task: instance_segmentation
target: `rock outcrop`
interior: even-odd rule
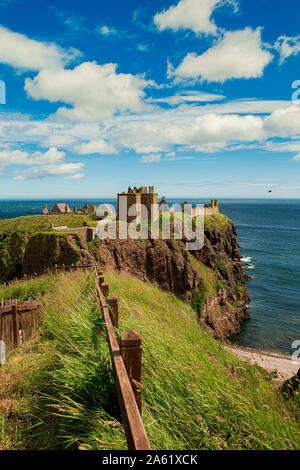
[[[52,232],[38,233],[15,232],[13,233],[4,233],[0,234],[0,281],[8,281],[15,277],[21,278],[25,275],[41,272],[52,266],[65,264],[66,266],[75,263],[82,263],[87,264],[94,261],[86,246],[78,234],[68,234]]]
[[[135,240],[107,239],[100,243],[97,239],[87,244],[76,234],[53,232],[26,233],[25,231],[0,233],[0,281],[5,281],[44,270],[57,264],[70,265],[74,263],[89,263],[95,261],[105,269],[115,269],[129,273],[144,281],[154,282],[161,288],[174,294],[192,305],[199,318],[215,337],[229,338],[239,332],[242,321],[249,318],[248,305],[250,298],[246,288],[235,227],[224,215],[216,214],[205,218],[205,244],[201,250],[188,252],[184,240]]]
[[[214,224],[209,224],[205,230],[205,245],[200,251],[187,252],[184,241],[178,240],[104,240],[96,255],[97,261],[106,268],[111,268],[130,273],[145,281],[156,282],[160,288],[171,292],[191,304],[197,312],[200,320],[205,323],[215,337],[229,338],[239,332],[242,321],[250,318],[248,307],[250,297],[247,292],[235,227],[230,221],[223,216],[213,216]]]

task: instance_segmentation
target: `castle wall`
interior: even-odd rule
[[[77,233],[80,237],[80,238],[86,242],[89,242],[94,240],[96,236],[96,231],[97,231],[96,227],[80,227],[76,228],[60,227],[52,227],[52,230],[65,233]]]
[[[118,194],[118,216],[119,220],[126,221],[126,215],[127,215],[127,222],[129,223],[136,219],[137,223],[140,223],[143,217],[141,205],[143,205],[147,208],[148,214],[148,221],[156,221],[159,215],[158,198],[158,194],[154,192],[154,187],[149,187],[149,193],[146,187],[142,187],[140,188],[135,188],[135,192],[131,190],[131,192]],[[120,210],[122,203],[122,197],[127,198],[126,206],[127,208],[127,214],[125,213],[122,220],[122,215]],[[135,215],[128,215],[129,208],[133,205],[136,205],[136,211]]]

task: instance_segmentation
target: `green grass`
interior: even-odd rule
[[[143,417],[152,447],[159,449],[275,449],[300,448],[299,424],[291,407],[285,402],[266,372],[257,366],[251,366],[241,361],[215,341],[198,325],[194,311],[172,295],[161,291],[157,288],[126,275],[106,272],[104,277],[110,285],[112,292],[120,297],[120,333],[132,327],[141,333],[143,341],[143,386],[144,404]],[[231,374],[232,364],[237,370],[237,380]]]
[[[290,400],[284,400],[271,376],[260,367],[247,365],[210,337],[198,323],[195,311],[171,294],[162,291],[151,283],[144,283],[131,276],[114,272],[105,272],[105,280],[110,284],[110,292],[120,296],[120,334],[131,327],[141,332],[143,343],[143,419],[152,449],[300,449],[299,422],[299,393]],[[23,301],[29,295],[43,302],[43,323],[37,336],[11,354],[9,363],[0,369],[0,449],[126,449],[126,443],[119,416],[106,337],[95,293],[93,276],[77,273],[46,277],[0,290],[0,296],[16,296]],[[237,370],[236,380],[231,374],[232,364]]]
[[[84,222],[87,222],[88,226],[96,226],[98,222],[85,215],[66,214],[64,215],[53,215],[45,216],[41,215],[20,217],[19,218],[9,219],[0,220],[0,233],[15,232],[19,231],[31,233],[36,232],[44,232],[50,230],[52,223],[55,226],[68,226],[69,228],[82,227]]]
[[[226,216],[222,214],[213,214],[209,216],[205,216],[204,220],[205,228],[212,229],[218,229],[223,230],[231,223],[230,219]]]
[[[37,298],[42,295],[44,321],[37,336],[10,355],[8,364],[0,368],[0,449],[102,449],[126,449],[126,442],[122,426],[118,420],[119,415],[116,404],[115,390],[105,331],[95,296],[93,275],[71,274],[61,275],[24,283],[24,287],[0,290],[0,296],[10,293],[22,299],[26,298],[29,291],[34,293]]]

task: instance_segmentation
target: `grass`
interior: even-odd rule
[[[152,449],[300,449],[299,422],[299,394],[295,395],[292,400],[284,400],[269,374],[259,367],[247,365],[211,338],[197,322],[195,311],[171,294],[162,291],[151,283],[144,283],[131,276],[107,271],[104,276],[112,292],[120,297],[120,333],[132,327],[141,333],[143,342],[143,419]],[[126,443],[117,408],[112,372],[105,334],[95,295],[93,276],[76,273],[47,277],[0,290],[0,296],[16,296],[22,300],[30,295],[43,301],[43,323],[37,336],[11,354],[9,363],[0,370],[0,449],[126,449]],[[237,371],[236,380],[230,372],[233,364]]]
[[[94,220],[87,215],[64,214],[62,215],[52,215],[46,216],[42,215],[28,216],[11,219],[0,220],[0,233],[15,232],[25,232],[29,233],[40,232],[45,232],[50,230],[52,223],[55,226],[67,226],[70,228],[82,227],[84,222],[87,222],[88,226],[96,226],[98,222]]]
[[[132,328],[139,331],[143,340],[143,385],[144,403],[143,418],[152,447],[159,449],[289,449],[300,448],[299,424],[293,407],[286,403],[272,382],[269,374],[257,366],[251,366],[241,361],[215,341],[198,325],[194,311],[172,295],[161,291],[157,288],[126,275],[106,272],[105,277],[111,288],[111,292],[120,297],[120,332]],[[237,370],[236,381],[231,374],[232,364]]]
[[[11,354],[8,364],[0,369],[0,449],[111,449],[126,449],[126,444],[123,429],[118,419],[114,384],[106,338],[94,291],[94,280],[91,275],[78,274],[51,276],[34,281],[26,282],[23,287],[13,287],[0,291],[0,296],[12,294],[21,300],[27,298],[29,291],[36,299],[40,297],[43,303],[43,323],[36,337]]]

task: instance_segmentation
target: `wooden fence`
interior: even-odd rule
[[[96,277],[96,288],[102,314],[105,322],[108,342],[115,379],[115,383],[128,447],[129,450],[150,450],[150,444],[142,420],[142,392],[141,388],[142,378],[142,341],[139,333],[134,330],[129,330],[122,334],[119,345],[116,335],[119,319],[118,298],[114,296],[109,296],[109,286],[104,281],[103,272],[91,265],[85,265],[59,266],[55,266],[31,277],[41,276],[49,272],[74,271],[79,268],[86,270],[94,270]],[[7,349],[14,348],[28,340],[31,336],[38,321],[41,304],[36,302],[25,302],[21,303],[15,300],[6,301],[0,300],[0,338],[6,345]]]
[[[131,330],[127,331],[121,335],[120,346],[117,340],[115,332],[118,327],[118,299],[114,296],[109,296],[109,286],[104,281],[103,273],[99,269],[96,273],[97,283],[96,287],[101,309],[105,322],[109,347],[114,373],[116,386],[122,418],[129,450],[151,450],[150,445],[142,420],[142,396],[141,392],[142,372],[142,359],[141,338],[138,332]]]
[[[41,303],[29,301],[21,302],[15,299],[6,300],[2,299],[0,302],[0,340],[4,342],[7,351],[18,346],[28,340],[32,335],[38,321],[39,311]],[[89,270],[95,269],[92,265],[73,265],[69,266],[61,265],[56,265],[37,274],[37,273],[19,280],[15,280],[10,284],[14,284],[25,281],[24,280],[36,278],[44,275],[50,272],[54,272],[58,274],[60,272],[67,271],[72,272],[78,269]]]
[[[28,340],[31,337],[38,319],[38,311],[42,304],[35,302],[19,302],[16,300],[7,301],[1,300],[0,305],[0,339],[4,342],[7,351],[14,348]]]
[[[91,270],[95,269],[94,268],[93,264],[79,265],[73,264],[68,266],[68,265],[61,264],[63,265],[57,265],[57,264],[44,270],[38,273],[34,273],[27,275],[26,274],[21,278],[14,278],[10,281],[6,282],[0,282],[0,287],[6,287],[29,280],[37,278],[50,273],[51,272],[58,273],[63,271],[74,272],[78,269]]]

